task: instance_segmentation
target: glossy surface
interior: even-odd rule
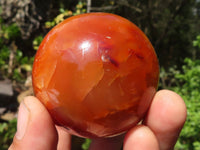
[[[147,38],[139,28],[129,21],[116,15],[104,13],[90,13],[72,17],[64,21],[52,29],[46,36],[40,46],[35,58],[32,75],[33,75],[33,86],[35,94],[47,108],[52,116],[56,124],[60,125],[68,129],[70,133],[77,135],[91,138],[113,136],[123,132],[135,125],[143,118],[147,110],[156,91],[159,75],[159,70],[158,61],[154,50],[151,44]]]

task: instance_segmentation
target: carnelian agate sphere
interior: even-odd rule
[[[159,67],[157,58],[154,49],[149,41],[142,31],[132,23],[124,18],[113,14],[103,13],[90,13],[76,16],[66,19],[51,30],[46,36],[42,42],[37,52],[34,62],[32,75],[34,92],[36,97],[46,106],[56,124],[64,127],[71,133],[80,136],[92,138],[99,137],[107,137],[116,135],[126,131],[138,123],[144,116],[157,89],[159,74]]]

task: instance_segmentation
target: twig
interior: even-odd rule
[[[97,11],[103,11],[116,9],[118,6],[104,6],[102,7],[91,7],[90,10]]]
[[[143,10],[139,8],[132,5],[127,2],[129,1],[124,0],[126,1],[123,0],[121,0],[117,2],[118,5],[125,6],[134,10],[137,12],[141,13],[142,11]]]
[[[15,53],[17,49],[17,48],[14,42],[12,42],[11,45],[10,50],[11,48],[9,57],[8,70],[8,74],[11,75],[13,71],[13,65]]]
[[[87,12],[88,14],[91,10],[91,8],[92,0],[87,0]]]

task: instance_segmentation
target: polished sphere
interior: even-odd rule
[[[65,128],[71,133],[76,135],[90,138],[115,136],[126,131],[137,124],[144,116],[148,108],[157,89],[159,74],[159,67],[157,57],[153,47],[148,39],[138,27],[126,19],[116,15],[107,13],[89,13],[68,18],[56,26],[46,35],[39,48],[35,57],[32,74],[34,92],[36,97],[45,105],[52,117],[55,123]]]

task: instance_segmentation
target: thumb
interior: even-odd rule
[[[40,102],[39,100],[34,97],[29,96],[24,99],[24,100],[20,105],[19,109],[17,127],[17,131],[13,140],[13,142],[8,150],[55,150],[57,146],[58,139],[58,135],[54,124],[48,112]]]

